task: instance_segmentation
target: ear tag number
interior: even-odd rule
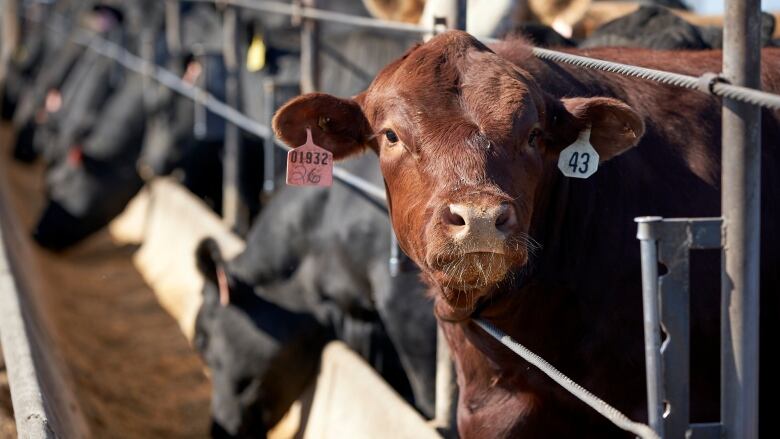
[[[558,166],[560,170],[565,176],[569,177],[587,179],[597,171],[600,157],[589,141],[591,130],[589,127],[581,131],[576,141],[561,151],[558,162]]]
[[[287,185],[296,186],[332,186],[333,164],[333,154],[330,152],[318,146],[313,142],[311,130],[307,128],[307,138],[306,143],[288,152],[287,157],[287,164],[286,181]]]

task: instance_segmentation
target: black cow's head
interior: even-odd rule
[[[230,272],[215,241],[208,239],[199,244],[196,254],[198,266],[204,277],[203,302],[196,319],[194,343],[210,370],[213,388],[212,401],[212,432],[215,437],[264,437],[267,430],[278,422],[300,394],[316,371],[320,349],[325,341],[325,332],[311,315],[291,311],[261,297],[252,287]]]
[[[47,195],[47,203],[33,231],[33,237],[41,246],[54,250],[63,250],[77,243],[106,225],[121,212],[129,201],[141,187],[141,180],[131,167],[96,160],[83,152],[81,145],[71,147],[66,158],[52,166],[46,175]]]

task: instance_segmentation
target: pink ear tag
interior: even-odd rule
[[[286,184],[293,186],[332,186],[333,164],[333,154],[330,152],[314,144],[311,131],[308,127],[306,143],[288,152],[287,159],[287,163]]]

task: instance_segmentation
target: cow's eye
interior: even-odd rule
[[[385,136],[388,141],[392,144],[398,143],[399,139],[397,135],[394,131],[390,130],[386,130],[388,131],[385,131]]]
[[[539,129],[535,128],[533,129],[532,129],[529,135],[528,142],[529,146],[533,147],[531,148],[536,148],[537,146],[537,140],[539,136],[540,132]]]

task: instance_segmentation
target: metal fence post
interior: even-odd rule
[[[275,189],[276,149],[275,140],[273,135],[264,139],[264,180],[262,190],[263,194],[267,196],[273,193]],[[273,78],[267,78],[263,80],[264,96],[264,108],[265,118],[264,123],[271,128],[272,121],[276,108],[276,80]]]
[[[662,221],[662,217],[642,217],[635,220],[638,224],[638,230],[637,237],[640,241],[644,324],[646,376],[648,411],[648,424],[660,437],[664,437],[664,385],[662,371],[660,332],[658,272],[658,254],[656,230],[656,225]]]
[[[9,64],[19,42],[20,25],[19,20],[19,0],[0,0],[0,3],[2,11],[0,27],[2,34],[0,38],[0,86],[4,84]],[[2,93],[2,88],[0,88],[0,93]]]
[[[437,347],[436,358],[437,362],[435,396],[435,412],[434,425],[442,436],[446,438],[454,438],[458,437],[457,430],[457,392],[456,377],[454,365],[448,343],[440,326],[437,325]]]
[[[758,396],[760,237],[761,112],[760,107],[723,98],[722,171],[722,199],[724,244],[722,283],[722,350],[721,417],[726,438],[756,438],[758,434]],[[732,84],[760,89],[760,0],[727,0],[726,5],[723,60],[723,74]]]
[[[301,93],[309,93],[319,90],[319,25],[317,21],[313,19],[303,19],[301,25]],[[317,0],[299,0],[302,6],[306,7],[317,8]]]
[[[175,62],[180,65],[182,53],[181,28],[180,11],[180,5],[179,0],[166,0],[165,9],[165,36],[167,49],[172,63]]]
[[[427,41],[436,34],[440,32],[439,26],[443,24],[442,28],[466,30],[467,0],[428,0],[422,13],[421,22],[422,26],[431,26],[431,32],[424,35],[423,39]]]
[[[241,185],[241,176],[242,150],[240,132],[236,125],[227,121],[225,129],[225,133],[223,173],[223,221],[234,231],[241,235],[249,228],[249,212]],[[235,7],[227,6],[223,12],[223,55],[227,73],[226,82],[226,104],[235,109],[240,109],[239,71],[240,65],[237,45],[238,35],[238,14]]]

